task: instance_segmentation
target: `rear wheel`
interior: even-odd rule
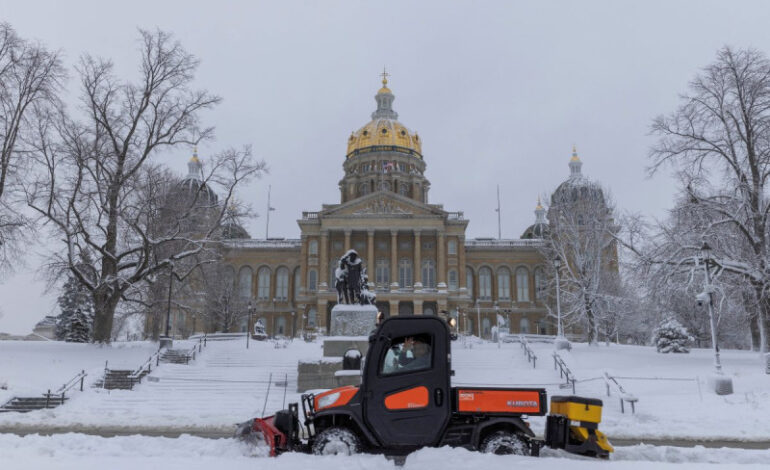
[[[320,432],[315,439],[312,448],[314,454],[319,455],[353,455],[361,452],[361,442],[357,435],[348,428],[340,427],[330,427]]]
[[[529,455],[529,447],[527,442],[521,437],[513,432],[500,430],[492,433],[484,438],[481,443],[479,449],[481,452],[502,455]]]

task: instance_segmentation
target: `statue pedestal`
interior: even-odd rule
[[[368,336],[376,326],[377,308],[373,305],[350,305],[338,304],[333,307],[331,313],[330,336]]]

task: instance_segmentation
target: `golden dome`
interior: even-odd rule
[[[376,151],[398,151],[415,154],[418,158],[422,158],[421,151],[421,140],[417,133],[409,129],[397,120],[398,114],[391,108],[394,97],[391,91],[387,86],[387,80],[385,72],[383,73],[382,87],[375,97],[378,106],[376,111],[372,114],[372,120],[356,131],[352,132],[348,140],[346,157],[349,158],[358,154]]]

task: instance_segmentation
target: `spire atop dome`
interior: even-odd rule
[[[375,97],[377,104],[377,110],[372,113],[372,119],[384,118],[388,119],[397,120],[399,115],[392,109],[392,104],[395,98],[391,91],[387,86],[388,81],[386,77],[390,76],[384,68],[381,75],[382,77],[382,88],[380,89]]]
[[[575,145],[573,145],[572,152],[572,156],[569,163],[570,171],[570,178],[574,177],[578,177],[582,175],[581,171],[582,167],[582,162],[578,156],[577,150]]]
[[[188,174],[187,178],[190,179],[203,180],[203,171],[202,164],[198,157],[197,147],[195,145],[193,155],[188,163]]]
[[[537,205],[534,212],[536,216],[536,219],[535,224],[537,224],[546,223],[545,216],[546,212],[544,208],[541,203],[540,197],[538,195],[538,200]]]

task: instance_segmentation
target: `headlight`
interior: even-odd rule
[[[340,392],[336,392],[320,397],[318,400],[318,404],[317,409],[320,409],[328,407],[334,404],[340,397]]]

